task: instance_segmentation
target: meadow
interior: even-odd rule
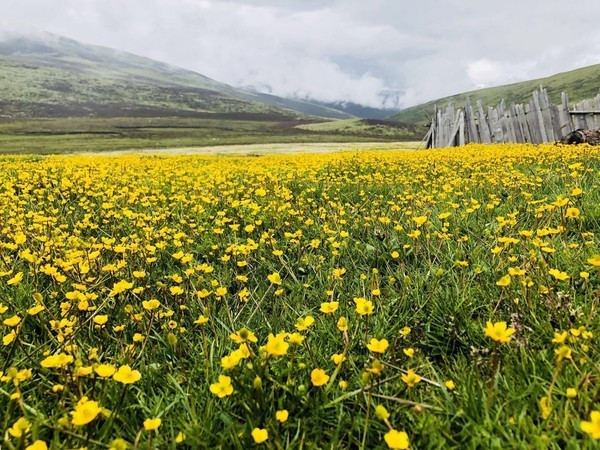
[[[82,448],[486,448],[597,448],[600,437],[599,316],[600,149],[587,146],[471,145],[462,148],[424,151],[372,151],[287,155],[245,156],[120,155],[116,156],[5,156],[0,158],[0,367],[0,447],[9,449]]]

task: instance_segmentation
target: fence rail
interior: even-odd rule
[[[576,129],[591,129],[600,128],[600,93],[595,98],[581,101],[569,107],[568,95],[563,92],[561,96],[561,103],[557,105],[550,102],[545,88],[541,87],[533,93],[530,103],[506,105],[503,99],[497,107],[488,107],[486,115],[481,99],[477,101],[475,110],[467,97],[463,109],[456,109],[451,104],[442,109],[435,107],[431,126],[425,138],[428,148],[452,147],[464,145],[468,143],[540,143],[558,141]]]

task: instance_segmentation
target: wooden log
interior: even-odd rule
[[[460,146],[464,146],[465,144],[465,125],[464,112],[461,110],[459,113],[459,135],[458,140],[459,138],[458,145]]]
[[[479,143],[481,142],[478,130],[475,121],[472,108],[470,103],[470,99],[467,97],[465,104],[465,115],[466,125],[468,130],[468,134],[469,142]]]
[[[539,95],[538,91],[533,91],[533,111],[537,117],[536,125],[539,131],[541,140],[540,143],[544,142],[548,142],[548,135],[547,135],[540,103]]]
[[[571,117],[569,114],[568,95],[564,92],[562,92],[561,97],[561,106],[559,110],[559,114],[561,126],[561,133],[563,137],[569,133],[573,131],[573,126]]]
[[[498,114],[498,110],[495,108],[489,107],[488,112],[488,118],[490,123],[490,127],[491,137],[492,141],[496,143],[503,143],[503,137],[502,128],[499,119]]]
[[[554,134],[550,113],[550,105],[547,94],[547,90],[540,88],[539,100],[543,119],[544,123],[544,128],[546,132],[547,136],[547,142],[551,142],[556,140]]]
[[[533,142],[527,121],[526,114],[524,108],[522,104],[517,104],[516,109],[517,113],[521,127],[523,136],[525,142],[529,143]]]
[[[554,133],[555,140],[559,140],[563,137],[561,125],[560,124],[559,111],[558,107],[554,104],[550,104],[549,112],[550,112],[551,121]]]
[[[517,115],[515,105],[511,104],[508,111],[511,129],[512,128],[515,138],[515,142],[520,143],[524,143],[524,138],[519,121]]]
[[[486,143],[491,143],[491,135],[490,130],[487,119],[484,113],[483,109],[483,105],[481,100],[477,100],[478,116],[479,129],[481,138],[481,142]]]
[[[539,119],[533,99],[532,99],[526,109],[528,121],[529,126],[533,141],[534,144],[539,144],[543,142],[540,130]]]

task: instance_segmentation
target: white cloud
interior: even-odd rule
[[[470,81],[475,87],[480,88],[506,83],[521,81],[529,78],[529,74],[536,64],[533,62],[515,63],[494,61],[484,58],[468,63],[466,69],[466,73]]]
[[[5,20],[61,34],[87,42],[122,49],[194,70],[217,80],[240,86],[252,85],[278,95],[303,97],[326,101],[350,101],[369,106],[385,106],[383,93],[397,91],[398,106],[407,106],[438,97],[476,88],[543,76],[600,61],[600,31],[596,25],[600,4],[597,0],[580,0],[578,6],[585,14],[564,14],[564,3],[557,0],[505,0],[502,4],[469,0],[422,0],[415,2],[391,0],[216,0],[2,0]],[[581,29],[586,29],[585,45],[581,44]]]

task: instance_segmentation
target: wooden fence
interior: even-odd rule
[[[557,105],[550,103],[546,90],[541,86],[539,91],[534,91],[531,101],[526,104],[512,104],[508,107],[503,100],[497,107],[488,107],[486,115],[481,99],[476,102],[476,109],[472,108],[469,98],[466,99],[464,109],[455,110],[452,104],[443,109],[435,108],[431,126],[425,138],[428,148],[450,147],[463,145],[467,143],[504,143],[508,142],[536,144],[557,141],[576,129],[591,129],[600,128],[600,93],[594,98],[576,103],[569,108],[569,100],[564,92],[561,96],[561,104]]]

